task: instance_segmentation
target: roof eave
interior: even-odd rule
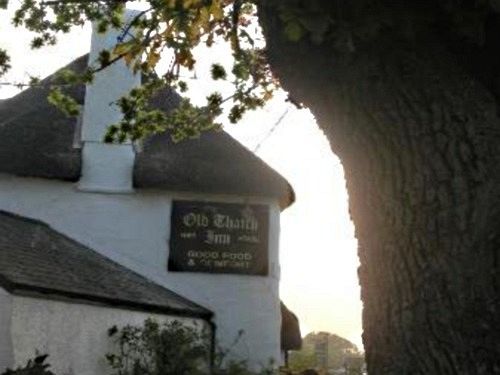
[[[200,306],[199,310],[180,309],[173,307],[142,303],[116,298],[112,298],[82,293],[65,291],[54,288],[46,288],[37,286],[15,283],[0,275],[0,286],[12,295],[37,298],[74,303],[80,303],[105,307],[115,308],[119,308],[136,311],[162,314],[186,318],[195,318],[209,321],[213,318],[214,313]]]

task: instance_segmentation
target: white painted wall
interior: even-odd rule
[[[12,296],[2,288],[0,286],[0,373],[2,373],[7,367],[11,367],[13,364],[13,356],[11,336],[11,332],[10,330],[11,326],[12,304]]]
[[[163,192],[139,191],[134,194],[101,194],[79,192],[72,183],[39,179],[21,178],[0,174],[0,209],[41,220],[48,223],[55,229],[90,247],[178,293],[214,311],[216,315],[217,338],[221,346],[228,348],[237,336],[240,329],[246,332],[232,352],[234,358],[249,359],[252,365],[266,364],[271,357],[280,362],[280,332],[281,320],[279,300],[279,220],[280,210],[277,202],[265,199],[169,193]],[[167,273],[168,248],[172,199],[178,198],[227,202],[255,203],[268,204],[270,208],[270,226],[269,253],[270,277],[195,273]]]
[[[142,326],[145,320],[151,317],[161,323],[177,319],[189,325],[194,324],[192,319],[175,318],[162,315],[154,315],[146,313],[96,306],[17,296],[13,296],[12,336],[15,365],[24,365],[27,360],[34,357],[37,350],[40,354],[49,354],[49,362],[54,373],[64,375],[104,375],[110,373],[110,368],[107,364],[105,357],[106,353],[115,352],[113,344],[107,335],[108,329],[113,326],[123,327],[128,324]],[[199,320],[197,327],[201,330],[208,327],[204,321]]]

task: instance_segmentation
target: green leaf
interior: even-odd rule
[[[212,79],[217,80],[222,79],[226,79],[227,75],[225,69],[222,65],[218,64],[212,64],[211,69],[211,73]]]
[[[245,109],[243,106],[239,105],[236,105],[231,108],[230,113],[228,117],[231,123],[236,123],[242,118],[245,111]]]
[[[10,58],[6,50],[0,48],[0,76],[1,76],[7,72],[11,67],[10,62]]]
[[[79,77],[77,73],[70,69],[65,68],[61,70],[57,73],[57,77],[61,79],[64,83],[74,84],[79,82]]]
[[[102,68],[108,65],[109,65],[111,58],[111,54],[109,50],[101,50],[99,53],[99,55],[98,60]]]
[[[115,325],[111,327],[108,330],[108,336],[111,337],[115,335],[118,331],[118,327]]]
[[[37,49],[43,46],[44,44],[44,39],[41,37],[35,37],[31,42],[31,48],[33,49]]]
[[[217,92],[216,92],[214,93],[213,93],[207,97],[207,101],[209,105],[210,106],[214,106],[212,107],[218,106],[222,104],[223,99],[221,94]]]
[[[49,94],[47,98],[48,102],[54,105],[68,116],[73,117],[78,116],[80,110],[79,105],[74,99],[67,95],[62,92],[60,88],[54,88]]]
[[[290,20],[285,26],[284,31],[289,40],[293,42],[296,42],[300,40],[304,34],[304,29],[300,23],[296,20]]]
[[[186,82],[184,81],[179,81],[178,84],[179,89],[181,93],[185,93],[188,89],[188,86]]]
[[[0,9],[7,9],[9,0],[0,0]]]
[[[41,81],[42,80],[38,77],[34,76],[30,76],[29,79],[29,85],[34,86],[39,85]]]

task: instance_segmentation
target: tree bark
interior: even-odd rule
[[[490,90],[465,69],[439,38],[424,33],[410,43],[399,35],[381,34],[377,40],[350,46],[350,51],[340,51],[334,44],[315,44],[306,37],[298,43],[291,43],[283,32],[277,10],[270,5],[261,5],[259,17],[264,29],[272,69],[292,98],[310,108],[344,167],[349,196],[350,214],[355,225],[360,260],[359,277],[362,290],[364,341],[369,375],[388,374],[500,374],[500,123],[496,98]]]

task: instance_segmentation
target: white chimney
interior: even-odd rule
[[[126,193],[133,192],[133,172],[135,153],[131,143],[117,144],[107,144],[103,142],[107,127],[120,121],[122,117],[120,110],[114,103],[121,97],[127,94],[131,89],[140,85],[140,73],[134,74],[126,65],[124,61],[120,60],[100,72],[96,73],[92,83],[86,86],[85,104],[83,110],[82,128],[81,139],[83,144],[82,157],[82,172],[78,187],[82,191],[117,193]],[[91,49],[89,56],[89,65],[95,65],[101,51],[105,49],[112,50],[119,38],[123,36],[123,30],[111,29],[104,34],[99,34],[94,23],[92,32]],[[140,12],[127,10],[125,14],[125,20],[129,22]],[[125,41],[131,36],[125,36]]]

